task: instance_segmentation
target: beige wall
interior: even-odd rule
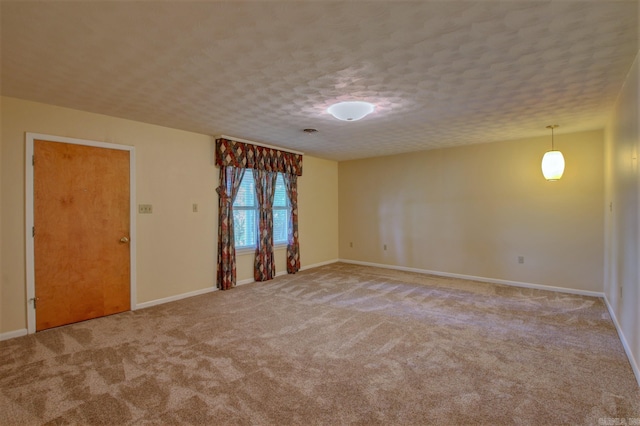
[[[640,74],[637,57],[620,94],[606,132],[605,205],[606,224],[605,229],[606,252],[605,257],[605,295],[613,310],[629,350],[632,354],[636,374],[640,383],[640,373],[638,369],[640,358],[640,274],[639,270],[640,258],[640,205],[640,174],[638,170],[638,153],[640,149],[640,132],[638,127],[639,105],[640,100],[638,95]]]
[[[3,300],[4,288],[1,284],[4,282],[5,278],[4,270],[2,266],[2,241],[4,241],[2,234],[3,223],[2,214],[3,207],[2,196],[2,174],[0,168],[0,333],[2,333],[2,313],[4,304]],[[0,167],[2,167],[3,136],[0,130]],[[2,115],[1,113],[2,109],[3,99],[4,98],[0,97],[0,129],[2,129]]]
[[[338,166],[338,162],[309,157],[305,157],[303,176],[299,178],[299,226],[301,250],[301,264],[302,268],[321,263],[338,260]]]
[[[137,215],[137,302],[142,303],[208,288],[215,287],[215,265],[217,240],[217,196],[214,190],[217,185],[218,174],[213,162],[213,137],[74,110],[9,98],[2,98],[1,111],[2,126],[1,183],[1,242],[2,264],[0,334],[26,328],[25,244],[24,237],[25,199],[24,195],[25,131],[136,146],[136,181],[137,203],[153,204],[153,215]],[[301,255],[303,266],[337,259],[337,163],[305,156],[299,196]],[[252,258],[242,255],[239,259],[238,280],[252,277]],[[276,253],[278,271],[284,270],[284,250]],[[192,203],[199,203],[199,213],[192,213]]]
[[[581,133],[556,135],[556,147],[564,153],[567,165],[564,177],[558,182],[545,182],[540,169],[541,157],[550,148],[551,136],[531,139],[476,145],[339,163],[339,258],[457,274],[598,292],[602,292],[603,260],[603,131]],[[524,264],[518,264],[518,256],[524,256]]]

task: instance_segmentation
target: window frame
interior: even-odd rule
[[[286,186],[284,182],[284,177],[281,172],[277,172],[278,176],[276,184],[281,178],[285,193],[285,206],[273,206],[272,210],[275,212],[277,210],[284,210],[286,216],[285,225],[287,232],[287,236],[284,241],[276,242],[274,238],[274,249],[286,248],[288,244],[288,230],[290,219],[290,202],[288,194],[286,192]],[[253,173],[252,169],[246,169],[240,184],[247,178],[249,170],[251,175],[251,184],[253,188],[253,206],[237,206],[235,200],[233,204],[233,211],[254,211],[255,213],[253,223],[256,236],[258,232],[258,222],[257,220],[259,207],[255,190],[255,184],[253,180]],[[250,245],[245,245],[241,246],[235,245],[236,253],[244,253],[253,252],[257,246],[257,242],[255,241]],[[238,229],[235,222],[235,216],[234,219],[234,231]],[[236,243],[234,234],[234,244]]]

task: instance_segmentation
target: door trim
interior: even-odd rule
[[[34,153],[34,140],[41,140],[62,143],[82,145],[103,148],[129,151],[130,162],[129,166],[130,180],[130,210],[129,214],[130,222],[130,288],[131,310],[136,310],[136,221],[135,172],[135,147],[131,146],[110,143],[26,132],[25,178],[25,197],[26,203],[25,207],[26,215],[25,219],[26,263],[26,288],[27,330],[29,334],[36,333],[36,318],[34,306],[31,301],[35,296],[35,281],[34,240],[32,232],[34,224],[34,166],[32,160]]]

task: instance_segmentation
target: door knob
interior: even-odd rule
[[[128,243],[129,241],[129,239],[125,236],[124,238],[123,236],[120,240],[121,243]]]

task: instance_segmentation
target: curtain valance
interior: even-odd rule
[[[216,140],[216,165],[223,167],[231,166],[239,168],[247,168],[278,172],[300,176],[302,175],[302,165],[303,155],[271,148],[223,138],[216,139]]]

